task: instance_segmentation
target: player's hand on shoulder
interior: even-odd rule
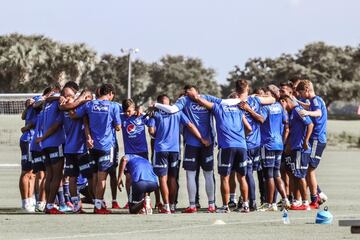
[[[308,116],[309,115],[308,111],[302,109],[302,110],[299,111],[300,116],[303,117]]]
[[[244,101],[241,101],[239,104],[240,109],[244,110],[245,111],[250,111],[251,109],[248,103]]]

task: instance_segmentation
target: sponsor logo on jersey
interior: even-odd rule
[[[204,107],[200,105],[195,103],[191,103],[190,107],[193,113],[208,113],[208,110]]]
[[[109,107],[108,105],[94,104],[92,108],[92,111],[95,112],[107,112],[109,111]]]
[[[224,106],[224,111],[227,112],[239,112],[240,110],[238,106],[236,105],[233,105],[229,106]]]

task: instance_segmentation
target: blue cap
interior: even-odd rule
[[[323,211],[319,211],[316,216],[316,220],[315,223],[318,224],[331,224],[333,219],[333,215],[328,211],[328,207],[325,207]]]

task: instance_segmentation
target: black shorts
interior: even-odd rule
[[[32,164],[33,172],[36,173],[41,171],[45,171],[45,157],[43,153],[41,152],[36,151],[32,151],[31,153],[32,157]]]
[[[65,160],[64,175],[66,176],[75,177],[79,176],[80,172],[84,177],[88,178],[92,178],[93,169],[92,165],[90,163],[89,153],[81,153],[79,154],[65,154]]]
[[[183,168],[188,171],[196,171],[201,165],[201,168],[205,171],[212,171],[213,169],[214,164],[213,147],[212,145],[208,147],[202,146],[203,147],[198,147],[189,145],[185,145],[185,152],[183,164]]]
[[[30,150],[30,142],[20,141],[21,157],[21,167],[22,171],[26,171],[27,172],[32,170],[32,158]]]
[[[63,145],[61,145],[57,147],[52,147],[44,148],[43,150],[45,157],[45,165],[51,165],[56,163],[64,158],[64,156],[63,149],[64,149]]]

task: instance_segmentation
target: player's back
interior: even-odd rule
[[[314,98],[310,99],[310,109],[311,111],[315,111],[319,109],[321,110],[321,117],[313,117],[311,118],[314,124],[314,129],[312,134],[311,137],[312,140],[318,140],[322,143],[326,143],[327,139],[327,110],[326,105],[323,99],[319,96],[315,96]]]
[[[286,116],[285,111],[282,107],[280,103],[276,102],[276,103],[269,105],[263,106],[261,110],[263,116],[265,121],[261,126],[261,145],[265,147],[266,149],[271,150],[283,150],[283,141],[282,139],[283,125],[286,120]]]
[[[67,153],[83,153],[87,151],[86,145],[86,141],[84,129],[83,120],[82,118],[78,119],[71,119],[69,113],[70,112],[64,111],[62,117],[63,124],[66,138],[65,143],[64,152]]]
[[[255,148],[259,146],[260,146],[261,140],[260,128],[261,124],[256,120],[247,112],[245,112],[245,114],[246,118],[252,129],[252,130],[246,137],[247,145],[249,149]],[[255,96],[249,96],[247,102],[252,110],[259,114],[261,114],[261,104],[259,99]]]
[[[53,126],[60,114],[62,114],[62,113],[59,108],[59,102],[56,100],[52,100],[54,101],[47,102],[45,105],[43,112],[43,133],[45,134],[49,128]],[[42,142],[42,146],[43,148],[52,147],[57,147],[64,143],[65,141],[65,136],[64,131],[62,126],[58,128],[56,132],[47,138]]]
[[[131,176],[132,182],[147,181],[153,182],[157,182],[157,177],[154,172],[152,166],[148,160],[136,155],[129,155],[129,160],[127,164],[127,169]]]

